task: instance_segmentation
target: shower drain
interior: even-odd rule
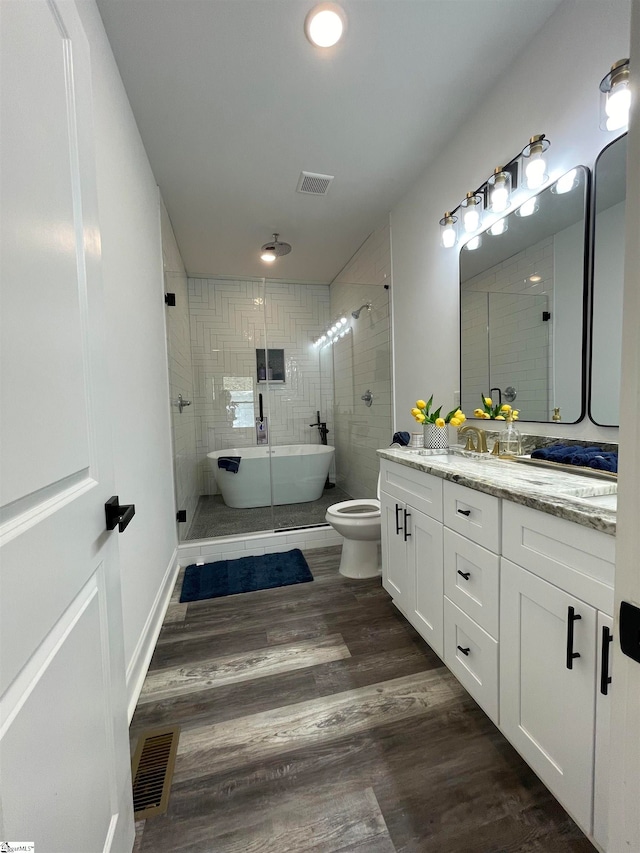
[[[180,729],[177,727],[149,730],[140,735],[132,761],[134,816],[136,820],[144,819],[165,813],[168,807],[169,795],[174,769]]]

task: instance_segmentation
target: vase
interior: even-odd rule
[[[434,424],[424,424],[424,447],[428,449],[434,449],[447,450],[449,445],[448,438],[448,427],[439,427]]]

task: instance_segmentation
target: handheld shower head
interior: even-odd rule
[[[368,311],[371,311],[372,306],[371,302],[369,302],[364,304],[357,309],[353,311],[352,312],[352,317],[356,319],[358,319],[361,312],[365,307]]]

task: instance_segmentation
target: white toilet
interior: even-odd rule
[[[381,519],[379,479],[378,477],[377,499],[359,499],[340,502],[330,506],[327,510],[325,519],[334,529],[344,537],[339,572],[344,576],[352,578],[370,578],[380,574],[381,567],[378,555],[378,547],[381,537]]]

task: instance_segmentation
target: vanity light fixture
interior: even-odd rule
[[[507,212],[512,204],[512,192],[523,184],[529,189],[536,189],[544,184],[548,179],[545,154],[551,143],[544,135],[532,136],[526,147],[503,166],[495,168],[493,174],[475,191],[467,193],[465,199],[450,211],[445,212],[444,217],[439,221],[441,245],[445,248],[454,248],[458,239],[458,229],[463,235],[473,234],[481,228],[484,210],[495,214]],[[516,213],[521,216],[532,215],[538,208],[538,199],[529,199],[523,203]],[[489,229],[489,233],[494,236],[505,232],[508,228],[508,222],[505,218],[493,222]],[[470,240],[466,245],[466,249],[473,250],[479,247],[481,241]],[[570,189],[568,177],[566,184],[561,184],[562,188],[559,192],[566,192]]]
[[[348,321],[346,317],[342,316],[331,324],[324,333],[313,341],[313,347],[321,347],[326,344],[327,346],[334,343],[351,331],[351,327],[348,325]]]
[[[439,222],[440,226],[441,244],[444,248],[452,248],[455,244],[457,239],[456,224],[458,222],[458,218],[449,212],[445,212],[444,216]]]
[[[466,233],[472,233],[479,229],[482,219],[482,195],[472,192],[467,192],[465,200],[461,203],[462,219],[463,226]]]
[[[511,173],[502,167],[497,167],[488,182],[489,208],[493,213],[499,213],[503,212],[508,208],[511,191]]]
[[[600,128],[607,131],[614,131],[624,128],[628,124],[631,99],[631,94],[629,76],[629,58],[619,60],[613,64],[610,71],[602,80],[599,87],[601,94],[601,115]]]
[[[260,256],[263,261],[267,263],[273,263],[277,258],[290,253],[292,249],[291,245],[287,243],[278,241],[279,233],[273,233],[273,240],[265,244],[261,248],[261,252]]]
[[[346,28],[346,16],[343,9],[337,4],[332,2],[325,2],[314,7],[306,16],[304,27],[306,37],[314,46],[325,48],[334,46],[341,38]]]
[[[564,194],[569,192],[577,186],[579,182],[577,176],[577,170],[574,168],[563,175],[552,185],[551,192],[555,194]]]
[[[529,144],[523,149],[522,153],[527,189],[537,189],[544,184],[548,177],[546,173],[546,159],[544,155],[550,145],[544,134],[531,137]]]

